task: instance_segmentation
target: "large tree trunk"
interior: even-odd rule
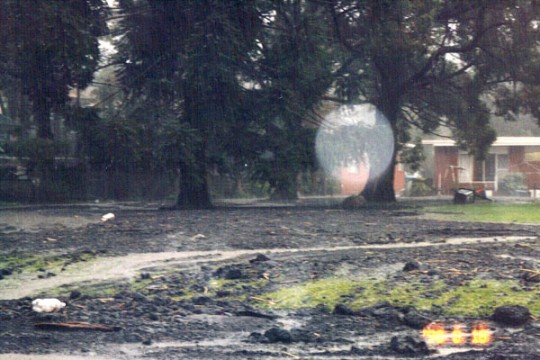
[[[373,176],[370,174],[367,185],[362,194],[367,201],[374,202],[396,202],[394,186],[394,178],[396,162],[397,148],[397,121],[400,111],[400,99],[401,90],[397,81],[395,81],[396,77],[391,74],[397,71],[395,69],[385,74],[381,74],[382,79],[381,94],[380,102],[377,105],[378,109],[383,113],[391,128],[392,132],[394,146],[392,151],[390,163],[380,176]]]
[[[32,108],[34,120],[37,125],[38,129],[38,138],[46,140],[52,140],[54,136],[53,135],[51,123],[51,107],[50,103],[45,94],[41,96],[36,97],[33,101],[33,106]]]
[[[272,190],[270,198],[273,200],[293,201],[298,199],[298,171],[288,158],[286,154],[282,154],[277,151],[275,152],[277,153],[273,168],[273,173],[269,180]]]
[[[273,200],[293,201],[298,199],[298,187],[296,181],[296,177],[293,181],[288,181],[292,179],[282,179],[286,181],[279,181],[276,185],[273,190],[270,198]]]
[[[180,172],[179,193],[176,203],[175,208],[180,209],[208,209],[213,207],[211,200],[207,175],[206,161],[204,144],[199,144],[199,148],[197,152],[198,156],[197,157],[198,161],[192,162],[186,162],[182,161],[179,165]]]
[[[367,201],[372,202],[395,202],[396,200],[394,186],[394,171],[396,163],[395,157],[396,153],[394,150],[392,159],[388,167],[385,169],[381,175],[373,178],[370,176],[367,184],[362,194]]]
[[[34,120],[37,125],[38,134],[38,143],[40,147],[39,151],[36,155],[36,165],[34,171],[35,176],[34,181],[35,191],[35,200],[41,203],[46,202],[57,201],[60,196],[57,189],[57,185],[54,180],[55,174],[55,158],[54,145],[53,141],[54,137],[51,124],[51,108],[48,100],[44,95],[34,100],[32,109]]]

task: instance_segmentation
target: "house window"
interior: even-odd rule
[[[496,154],[487,154],[485,161],[475,161],[474,168],[474,181],[481,181],[479,182],[488,181],[495,181],[496,169]]]
[[[509,169],[509,162],[508,155],[504,154],[501,154],[497,156],[497,170],[500,171],[505,171]]]
[[[474,160],[474,157],[468,154],[458,154],[459,179],[459,183],[482,182],[495,182],[508,172],[509,163],[508,154],[488,154],[483,162]]]
[[[472,182],[473,166],[473,157],[468,154],[458,154],[458,182],[462,183]]]

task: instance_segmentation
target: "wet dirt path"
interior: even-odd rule
[[[457,238],[449,238],[442,242],[428,242],[360,245],[349,246],[299,248],[277,248],[249,250],[223,250],[143,253],[114,257],[104,257],[76,264],[53,277],[42,279],[36,278],[35,274],[29,275],[15,274],[4,281],[0,296],[1,300],[17,299],[35,294],[64,285],[86,282],[115,280],[134,277],[137,272],[147,268],[175,265],[187,266],[205,262],[220,262],[244,256],[248,256],[263,253],[268,255],[275,254],[296,254],[306,252],[333,252],[351,250],[375,250],[465,245],[469,244],[524,241],[537,238],[529,236],[506,236],[508,237]]]

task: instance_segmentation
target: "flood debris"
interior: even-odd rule
[[[108,222],[106,221],[113,220],[115,218],[115,214],[111,213],[108,213],[106,214],[101,217],[101,221],[104,222]]]
[[[34,324],[35,327],[40,329],[47,330],[90,330],[106,332],[111,332],[120,331],[121,327],[105,325],[101,324],[95,324],[84,322],[43,322]]]
[[[525,282],[534,283],[540,283],[540,271],[536,270],[526,269],[519,269],[522,273],[521,277]]]
[[[32,311],[39,313],[47,313],[56,312],[60,310],[66,306],[66,303],[54,298],[50,298],[40,299],[39,298],[32,301]]]

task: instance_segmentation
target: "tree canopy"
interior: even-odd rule
[[[467,1],[381,0],[177,0],[118,0],[115,10],[108,9],[103,0],[27,1],[4,0],[0,5],[0,97],[1,112],[15,112],[27,105],[40,138],[52,142],[51,114],[64,114],[79,134],[81,158],[108,163],[105,168],[126,171],[138,167],[157,172],[179,172],[180,184],[176,204],[178,208],[211,207],[208,173],[212,171],[246,172],[269,185],[275,198],[296,198],[299,172],[315,169],[314,139],[330,102],[354,106],[372,104],[384,115],[391,129],[391,145],[366,157],[368,142],[383,135],[376,126],[348,127],[332,132],[343,137],[342,147],[350,147],[358,159],[392,159],[382,174],[372,175],[363,194],[372,201],[396,201],[393,187],[394,165],[401,147],[409,141],[411,128],[433,133],[441,125],[448,126],[459,145],[481,158],[496,135],[490,124],[493,113],[511,120],[523,111],[539,118],[538,37],[538,8],[534,0]],[[66,111],[69,91],[90,85],[99,67],[115,69],[108,75],[119,89],[97,92],[102,99],[91,108]],[[108,32],[118,53],[100,65],[99,38]],[[334,156],[334,163],[351,161]]]
[[[325,1],[334,25],[335,35],[344,52],[336,80],[336,87],[339,94],[353,102],[368,102],[376,105],[385,115],[393,128],[396,145],[408,141],[408,131],[411,125],[430,132],[443,123],[450,126],[459,143],[481,157],[485,150],[496,137],[489,125],[490,112],[485,102],[486,97],[500,88],[500,84],[518,80],[515,71],[520,62],[528,62],[536,52],[538,10],[534,1],[390,1],[368,0],[346,1]],[[393,165],[383,176],[372,180],[364,192],[369,200],[395,201],[393,186]]]

